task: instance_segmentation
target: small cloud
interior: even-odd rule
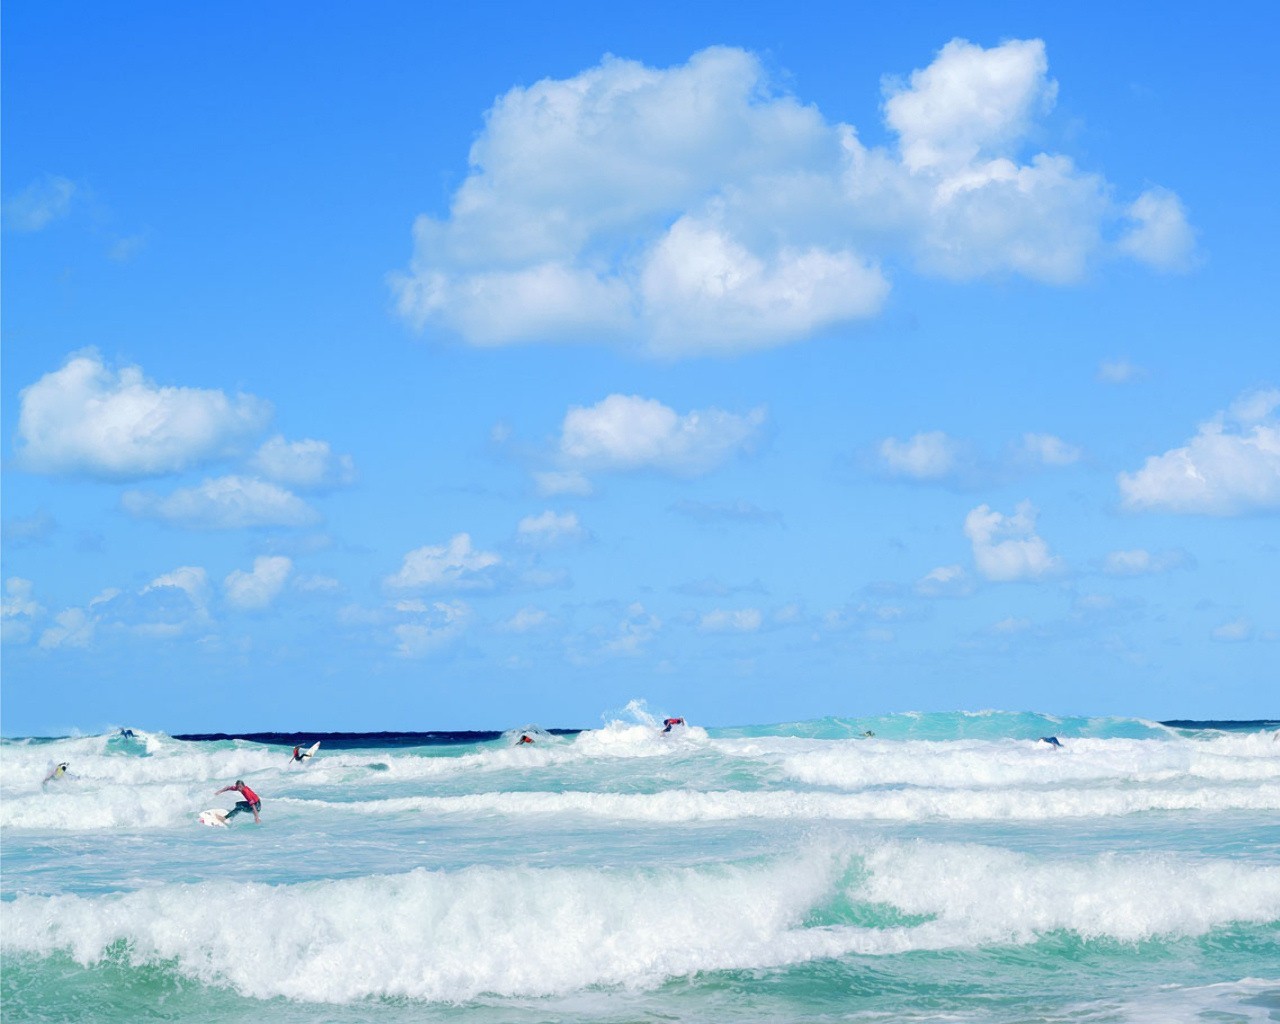
[[[524,543],[545,547],[579,539],[584,536],[584,532],[575,513],[558,514],[548,509],[539,515],[522,518],[517,526],[517,538]]]
[[[590,496],[593,492],[592,484],[581,472],[574,470],[565,471],[544,471],[533,473],[538,494],[545,497],[564,496]]]
[[[487,570],[502,564],[498,554],[473,549],[469,533],[460,533],[453,536],[447,545],[422,547],[408,552],[398,573],[385,579],[386,586],[398,589],[422,588],[445,589],[477,589],[492,586],[492,581]]]
[[[48,175],[31,184],[4,203],[4,224],[11,230],[28,233],[41,230],[57,220],[64,218],[69,214],[78,189],[72,181],[62,176]]]
[[[31,580],[19,577],[9,577],[5,582],[5,591],[0,607],[0,640],[4,643],[25,643],[30,639],[34,622],[44,614],[44,608],[34,599],[34,586]]]
[[[632,657],[640,656],[647,645],[661,628],[661,620],[649,613],[638,601],[628,607],[626,616],[618,625],[615,635],[603,644],[602,653],[609,655]]]
[[[1146,376],[1146,371],[1126,359],[1122,358],[1114,360],[1105,360],[1100,363],[1096,376],[1100,382],[1111,384],[1123,384],[1142,379]]]
[[[1154,188],[1146,191],[1126,209],[1126,215],[1132,226],[1119,242],[1120,250],[1135,259],[1157,269],[1172,272],[1189,270],[1192,266],[1195,247],[1195,236],[1186,218],[1184,206],[1178,196],[1167,189]]]
[[[559,446],[560,455],[569,465],[615,471],[652,469],[693,477],[710,471],[734,455],[750,452],[757,442],[766,415],[761,407],[743,416],[712,408],[681,415],[656,400],[614,393],[592,407],[572,407],[564,418]]]
[[[1032,624],[1028,619],[1016,617],[1008,617],[993,624],[991,628],[993,633],[1003,635],[1011,635],[1026,632],[1031,628]]]
[[[551,620],[547,612],[541,609],[530,607],[520,609],[510,618],[501,623],[498,628],[503,631],[517,634],[524,633],[537,629],[547,624]]]
[[[309,525],[319,520],[319,514],[298,496],[274,484],[253,478],[228,476],[206,480],[196,487],[177,490],[166,497],[130,490],[121,497],[124,509],[136,516],[161,520],[177,526],[200,529],[233,529],[274,526],[297,527]]]
[[[1038,579],[1062,568],[1060,559],[1050,555],[1047,545],[1035,532],[1036,511],[1029,501],[1018,504],[1014,515],[1006,516],[992,510],[985,504],[973,509],[965,519],[964,531],[971,542],[975,562],[979,571],[989,580],[1004,582]]]
[[[31,472],[125,480],[165,475],[233,454],[246,436],[260,431],[271,414],[270,404],[243,393],[231,399],[221,391],[156,385],[145,379],[139,367],[127,367],[116,373],[107,368],[93,349],[73,355],[65,365],[19,392],[18,459],[21,466]]]
[[[1038,465],[1058,467],[1074,464],[1080,460],[1082,452],[1079,447],[1072,445],[1053,435],[1045,434],[1028,433],[1023,436],[1021,450],[1023,457]]]
[[[85,648],[90,646],[93,640],[98,619],[88,615],[83,608],[69,608],[55,615],[55,624],[44,631],[39,639],[39,648],[50,650],[64,647]]]
[[[758,608],[745,608],[743,609],[717,609],[702,615],[698,628],[703,632],[712,633],[746,633],[759,631],[765,618]]]
[[[1211,633],[1212,639],[1219,642],[1230,643],[1242,642],[1250,639],[1253,634],[1253,627],[1247,620],[1240,619],[1217,626]]]
[[[878,455],[882,466],[891,475],[918,480],[941,480],[955,475],[969,459],[967,446],[940,431],[917,433],[905,441],[894,438],[886,438],[878,445]]]
[[[108,258],[117,263],[123,263],[131,261],[145,248],[147,240],[143,234],[118,239],[108,250]]]
[[[963,597],[973,593],[973,584],[966,570],[957,563],[933,569],[916,583],[916,592],[922,596],[934,598],[941,597]]]
[[[356,480],[355,464],[351,456],[334,454],[328,442],[312,439],[286,441],[282,435],[276,435],[264,443],[250,461],[250,465],[261,475],[280,484],[303,490],[328,490],[348,486]]]
[[[256,558],[251,571],[235,570],[224,579],[224,593],[229,606],[243,610],[258,610],[266,608],[282,591],[292,571],[293,565],[292,560],[283,556],[261,556]]]
[[[184,592],[192,603],[199,608],[203,608],[207,605],[208,585],[207,574],[204,567],[184,566],[155,578],[142,589],[141,594],[145,595],[151,592],[167,588],[174,588]]]
[[[423,602],[415,602],[413,607],[403,610],[414,615],[413,620],[395,626],[393,632],[396,639],[396,653],[407,659],[421,658],[454,642],[467,629],[472,617],[472,610],[464,601],[438,602],[427,605]]]
[[[294,589],[304,593],[314,594],[327,593],[333,593],[341,590],[341,582],[334,577],[318,574],[295,575],[292,585]]]
[[[1184,550],[1176,549],[1155,553],[1142,549],[1111,551],[1106,557],[1103,570],[1110,575],[1125,576],[1134,576],[1158,574],[1186,566],[1190,563],[1190,556]]]
[[[1230,409],[1201,425],[1197,434],[1184,446],[1147,459],[1142,468],[1133,473],[1120,473],[1117,478],[1123,505],[1127,510],[1229,516],[1280,509],[1280,421],[1274,413],[1280,402],[1280,389],[1265,389],[1243,395]]]

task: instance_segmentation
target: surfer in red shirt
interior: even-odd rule
[[[226,815],[227,819],[246,810],[252,811],[256,823],[260,824],[259,810],[261,806],[261,798],[241,780],[237,780],[235,784],[224,787],[217,791],[215,795],[230,791],[237,791],[245,798],[237,802],[233,808]]]

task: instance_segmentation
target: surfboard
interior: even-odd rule
[[[216,808],[202,811],[198,816],[198,821],[203,825],[215,827],[228,827],[227,815],[228,811]]]
[[[310,748],[303,752],[303,757],[305,758],[314,756],[320,746],[320,741],[316,741]]]

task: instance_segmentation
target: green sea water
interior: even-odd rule
[[[0,742],[0,1018],[7,1021],[435,1022],[650,1021],[1210,1022],[1280,1020],[1280,742],[1267,722],[1236,729],[1171,728],[1133,720],[1066,720],[1014,713],[911,715],[715,730],[690,725],[665,734],[639,710],[598,730],[516,746],[512,735],[472,744],[322,747],[313,762],[291,764],[288,747],[240,740],[188,742],[157,734]],[[263,798],[261,826],[242,814],[226,829],[199,826],[196,813],[231,800],[213,791],[241,777]],[[66,777],[41,783],[57,761],[70,764]]]

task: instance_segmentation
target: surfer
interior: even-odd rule
[[[237,814],[247,810],[252,811],[256,823],[260,824],[259,812],[261,805],[261,800],[256,793],[241,780],[237,780],[234,785],[230,785],[216,791],[215,795],[230,791],[237,791],[245,798],[237,802],[234,806],[225,816],[228,820]]]
[[[69,766],[68,762],[59,762],[43,780],[42,785],[46,784],[50,781],[63,778],[67,773]]]
[[[663,725],[664,727],[662,731],[664,733],[669,733],[672,729],[673,726],[683,726],[686,724],[684,719],[681,717],[664,718]]]
[[[533,744],[535,741],[527,734],[522,734],[517,742],[517,745]]]
[[[1056,749],[1065,749],[1062,744],[1056,736],[1043,736],[1038,739],[1038,742],[1045,743]]]
[[[300,746],[294,745],[292,756],[290,763],[301,762],[312,756],[310,750],[303,751]]]

